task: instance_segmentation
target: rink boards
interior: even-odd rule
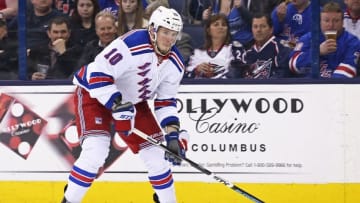
[[[263,184],[251,184],[239,183],[238,186],[266,202],[273,203],[355,203],[360,202],[360,184]],[[0,192],[1,196],[0,201],[2,203],[60,203],[62,196],[62,188],[65,182],[0,182]],[[121,182],[123,183],[109,182],[96,182],[91,188],[82,203],[151,203],[152,191],[148,183],[143,182],[135,183]],[[249,200],[220,184],[214,183],[182,183],[175,183],[179,203],[252,203]]]
[[[303,202],[358,203],[360,194],[360,166],[359,153],[360,139],[358,131],[358,123],[360,119],[360,85],[354,84],[280,85],[182,85],[178,97],[178,110],[183,127],[189,131],[191,138],[189,145],[188,158],[226,179],[267,202]],[[0,203],[25,202],[59,202],[68,173],[80,150],[73,119],[72,93],[75,86],[67,85],[60,86],[0,86],[0,103],[2,107],[0,113]],[[111,147],[111,155],[105,164],[106,171],[93,185],[86,197],[85,202],[133,202],[137,203],[150,202],[152,193],[150,185],[146,182],[146,172],[137,156],[132,154],[115,133]],[[247,199],[201,173],[185,162],[179,167],[173,168],[179,202],[192,203],[218,202],[222,203],[237,202],[249,202]]]

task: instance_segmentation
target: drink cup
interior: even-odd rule
[[[66,3],[62,5],[62,9],[64,14],[68,14],[69,12],[69,5],[70,4]]]
[[[37,64],[37,71],[46,75],[47,72],[49,68],[49,65],[43,64]]]
[[[329,30],[331,31],[326,31],[324,32],[326,39],[334,39],[336,42],[337,36],[337,31],[335,30]]]

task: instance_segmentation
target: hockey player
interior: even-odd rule
[[[79,203],[82,199],[97,176],[108,155],[110,142],[110,124],[114,122],[115,129],[133,152],[141,158],[148,172],[148,178],[161,203],[176,203],[174,183],[169,162],[177,166],[182,161],[145,141],[131,131],[134,127],[144,132],[155,139],[161,141],[165,138],[167,145],[171,150],[184,157],[187,148],[188,134],[184,131],[180,131],[180,123],[178,118],[175,98],[184,70],[182,58],[174,44],[183,25],[180,15],[173,9],[159,7],[150,16],[148,29],[134,30],[116,39],[99,54],[92,63],[81,68],[74,77],[73,81],[77,88],[75,93],[76,123],[82,146],[82,151],[71,170],[62,203]],[[153,115],[146,101],[154,98],[154,113]],[[156,121],[158,121],[166,133],[164,137]]]

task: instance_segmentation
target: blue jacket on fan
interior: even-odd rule
[[[358,72],[357,68],[359,64],[360,46],[360,42],[355,36],[344,30],[337,38],[337,47],[336,51],[327,55],[320,56],[319,60],[320,68],[320,77],[327,78],[351,78],[356,77]],[[307,33],[307,34],[300,38],[294,50],[290,53],[290,57],[289,66],[292,73],[306,77],[311,77],[311,33]],[[325,41],[325,37],[322,33],[319,38],[319,44]]]
[[[273,34],[281,39],[288,40],[293,40],[297,41],[297,38],[299,38],[311,30],[311,23],[312,19],[311,10],[311,5],[310,3],[306,9],[301,13],[299,13],[296,7],[291,3],[290,2],[287,6],[287,13],[285,19],[281,22],[280,23],[276,13],[277,8],[274,9],[271,15],[271,16],[273,23],[273,27],[274,29]]]

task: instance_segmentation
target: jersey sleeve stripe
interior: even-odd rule
[[[334,74],[344,75],[345,76],[349,78],[352,78],[356,76],[356,69],[353,67],[349,65],[342,63],[340,63],[338,67],[335,69]]]
[[[109,85],[114,84],[114,78],[112,76],[99,72],[95,72],[90,75],[89,84],[89,88],[92,89],[102,87]]]
[[[175,48],[173,48],[171,52],[169,54],[169,60],[176,66],[180,73],[182,73],[185,69],[185,68],[182,57],[181,56],[179,51]]]
[[[169,99],[163,100],[155,99],[154,106],[155,106],[155,110],[157,110],[164,107],[171,106],[176,107],[176,99],[174,98]]]
[[[130,53],[133,55],[137,55],[145,53],[149,53],[154,51],[151,45],[149,44],[144,44],[130,48]]]
[[[300,73],[300,72],[296,66],[296,63],[298,58],[301,54],[301,52],[297,52],[290,58],[289,62],[289,66],[291,71],[295,73]]]
[[[185,68],[182,62],[178,60],[180,59],[176,57],[175,58],[172,54],[169,58],[170,62],[171,60],[172,62],[177,68],[180,73],[183,72],[183,71]]]

